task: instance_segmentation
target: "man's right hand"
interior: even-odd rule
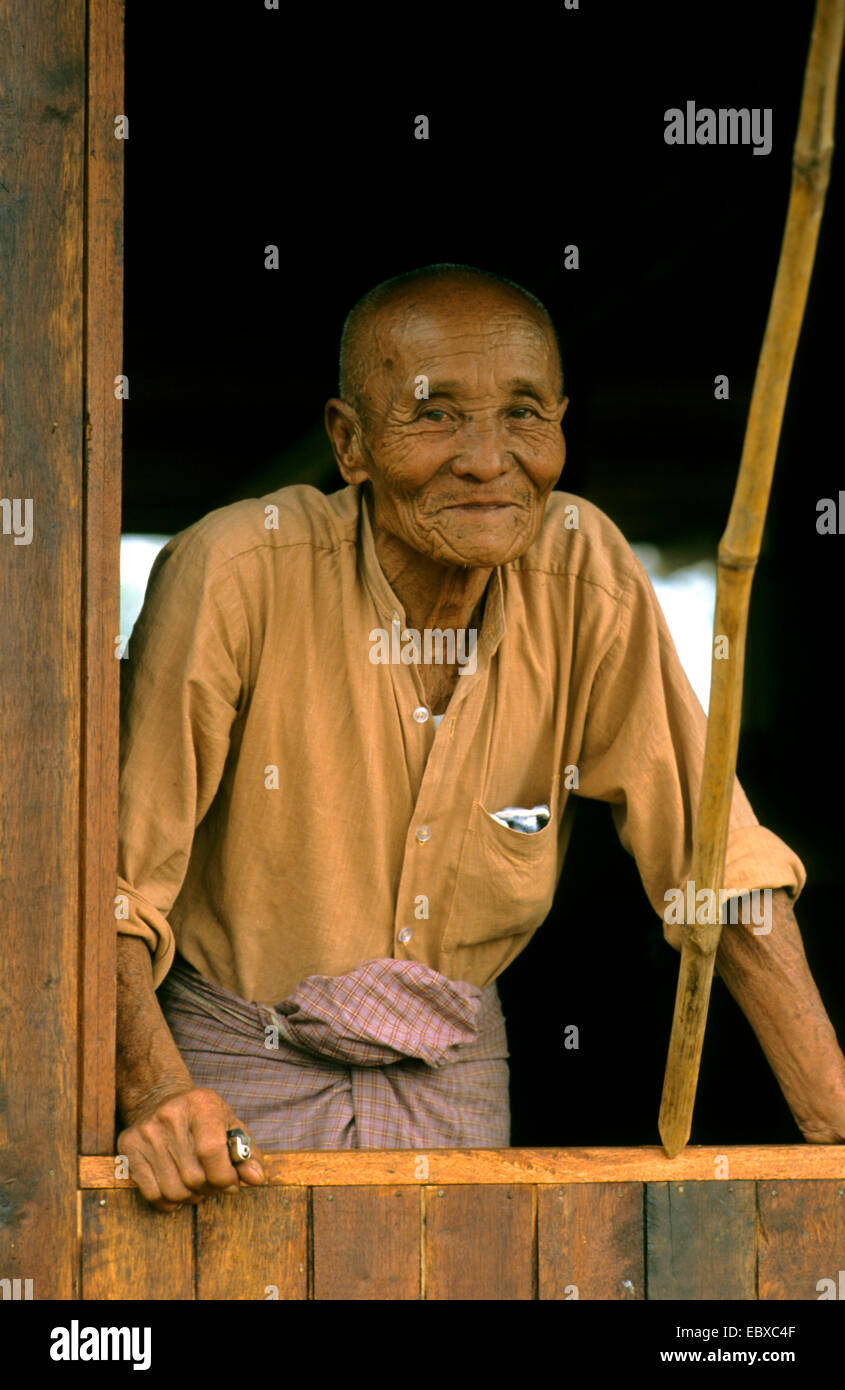
[[[250,1134],[220,1095],[210,1089],[191,1086],[147,1099],[132,1109],[131,1121],[118,1137],[118,1152],[128,1158],[130,1173],[146,1200],[161,1212],[172,1212],[185,1203],[196,1203],[206,1196],[238,1192],[239,1180],[251,1185],[259,1185],[265,1180],[261,1153],[252,1141],[252,1158],[234,1167],[229,1157],[226,1134],[229,1129],[239,1128]]]

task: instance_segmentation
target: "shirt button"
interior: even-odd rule
[[[405,927],[398,932],[398,941],[404,944],[408,942],[412,937],[412,929]]]
[[[414,709],[413,713],[413,717],[415,721],[421,724],[426,722],[429,717],[429,712],[427,708],[421,706]]]
[[[431,833],[430,829],[426,824],[418,828],[416,832],[416,838],[419,843],[426,843],[431,837]]]

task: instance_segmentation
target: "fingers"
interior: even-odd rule
[[[261,1185],[265,1180],[265,1173],[263,1163],[263,1153],[252,1137],[239,1120],[233,1118],[226,1128],[242,1128],[248,1136],[251,1148],[251,1155],[249,1159],[236,1165],[237,1176],[240,1180],[251,1185]]]
[[[235,1115],[229,1112],[221,1122],[220,1116],[212,1111],[195,1109],[192,1116],[192,1137],[194,1150],[203,1168],[207,1182],[212,1186],[227,1191],[237,1191],[241,1180],[253,1185],[262,1183],[265,1179],[261,1153],[245,1126]],[[250,1159],[233,1165],[229,1153],[227,1131],[240,1128],[246,1135],[252,1151]]]
[[[192,1132],[192,1115],[197,1102],[192,1099],[194,1092],[174,1097],[160,1106],[153,1117],[140,1128],[155,1154],[154,1171],[164,1199],[174,1202],[188,1201],[194,1194],[203,1195],[218,1184],[210,1182],[203,1163],[194,1146]]]
[[[163,1211],[175,1210],[177,1205],[164,1199],[152,1168],[150,1164],[142,1154],[130,1159],[131,1174],[143,1196],[149,1203]],[[118,1142],[119,1147],[124,1151],[123,1134],[120,1134]]]
[[[145,1199],[152,1205],[164,1213],[171,1213],[186,1205],[194,1204],[201,1199],[200,1195],[184,1190],[178,1180],[173,1181],[173,1174],[169,1174],[164,1180],[167,1196],[162,1190],[155,1171],[143,1155],[139,1153],[131,1162],[132,1175]],[[172,1194],[180,1193],[184,1194],[177,1196]]]
[[[194,1088],[170,1097],[155,1105],[119,1136],[119,1148],[129,1159],[130,1172],[146,1200],[163,1212],[172,1211],[184,1203],[194,1203],[209,1195],[238,1192],[241,1181],[254,1186],[265,1181],[260,1151],[253,1145],[253,1156],[243,1164],[233,1165],[229,1156],[226,1130],[244,1127],[217,1093],[206,1088]]]
[[[199,1200],[200,1188],[205,1184],[201,1169],[199,1182],[189,1163],[183,1163],[182,1171],[169,1147],[165,1132],[157,1133],[154,1126],[148,1123],[136,1129],[124,1131],[119,1137],[118,1146],[129,1160],[130,1172],[145,1199],[161,1211],[169,1212],[188,1202]]]
[[[238,1170],[232,1163],[229,1155],[226,1131],[230,1128],[241,1127],[238,1122],[210,1109],[194,1110],[192,1117],[192,1143],[198,1162],[202,1167],[204,1178],[212,1187],[224,1189],[238,1186]]]

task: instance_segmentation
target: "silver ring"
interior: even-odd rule
[[[252,1152],[250,1140],[242,1129],[236,1128],[227,1131],[227,1142],[230,1160],[234,1166],[248,1160],[251,1156]]]

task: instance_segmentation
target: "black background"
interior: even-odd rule
[[[563,487],[597,502],[634,542],[653,541],[693,559],[714,553],[727,517],[786,213],[791,157],[813,5],[634,3],[492,7],[393,7],[385,20],[359,8],[266,11],[261,0],[223,8],[133,0],[127,5],[126,288],[124,530],[173,533],[216,506],[301,481],[332,491],[340,484],[321,425],[324,400],[336,392],[338,334],[350,305],[377,281],[419,264],[456,259],[523,282],[549,306],[562,340],[569,406]],[[842,154],[835,165],[787,410],[766,533],[752,597],[739,775],[761,822],[785,838],[805,862],[809,881],[797,908],[811,966],[840,1037],[845,1037],[843,920],[836,873],[841,859],[840,605],[843,538],[816,533],[816,503],[842,487],[839,247],[844,239]],[[604,806],[583,802],[552,916],[500,981],[511,1049],[514,1145],[654,1144],[678,965]],[[693,1143],[794,1142],[801,1137],[750,1028],[720,981],[715,981],[692,1139]],[[666,146],[664,110],[693,100],[700,106],[772,107],[773,151],[764,157],[745,147]],[[729,375],[730,400],[714,400],[714,376]],[[579,245],[580,269],[564,270],[564,246]],[[579,1026],[580,1050],[563,1049],[563,1028]],[[281,269],[264,269],[265,246],[279,245]],[[416,115],[430,117],[430,140],[414,139]]]

